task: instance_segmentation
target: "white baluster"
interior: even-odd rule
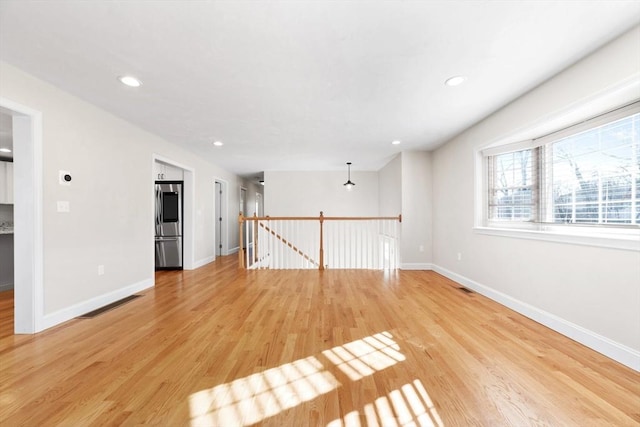
[[[377,239],[376,230],[376,221],[371,221],[369,228],[369,233],[370,239],[369,243],[370,265],[370,269],[376,269],[375,243]]]
[[[283,267],[282,260],[283,249],[281,240],[276,237],[276,242],[278,250],[278,259],[275,268],[279,269]],[[282,231],[281,227],[282,223],[279,219],[279,221],[277,221],[277,235],[283,236],[282,235]]]
[[[247,267],[247,269],[252,268],[251,264],[249,262],[249,258],[250,249],[248,245],[249,239],[248,231],[250,227],[249,226],[250,221],[246,219],[244,223],[245,227],[245,232],[243,237],[246,241],[246,245],[245,242],[241,242],[241,245],[244,245],[245,249],[245,264]]]
[[[265,230],[265,235],[266,235],[269,242],[269,252],[267,264],[268,268],[274,268],[275,249],[274,245],[273,236],[271,232],[273,229],[273,225],[274,227],[273,221],[269,220],[267,223],[268,230]]]

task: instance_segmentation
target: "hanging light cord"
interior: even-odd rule
[[[347,190],[351,190],[352,187],[356,184],[352,182],[350,178],[350,167],[352,163],[351,162],[347,162],[348,170],[348,180],[347,182],[343,184],[346,188]]]

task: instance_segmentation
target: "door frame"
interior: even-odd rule
[[[228,225],[229,221],[228,210],[228,181],[218,178],[214,178],[213,192],[214,192],[213,204],[214,228],[213,238],[214,246],[214,256],[217,256],[217,251],[214,245],[218,245],[218,240],[216,223],[218,222],[216,214],[216,183],[220,183],[222,194],[220,198],[221,199],[220,214],[223,219],[221,222],[221,232],[220,241],[222,245],[220,252],[221,256],[229,255],[229,250]]]
[[[41,112],[0,96],[0,107],[12,115],[14,150],[14,334],[32,334],[44,330],[44,255],[43,222],[43,143],[42,116]]]
[[[183,270],[192,270],[196,268],[195,253],[195,174],[194,169],[165,157],[154,153],[152,157],[150,180],[150,189],[152,212],[155,212],[155,180],[154,167],[157,162],[165,163],[183,170]],[[155,224],[152,216],[149,221],[150,225],[150,238],[149,253],[151,277],[155,277]]]

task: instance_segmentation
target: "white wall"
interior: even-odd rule
[[[214,176],[229,182],[230,205],[238,205],[239,179],[235,175],[204,161],[181,148],[27,74],[10,65],[0,62],[0,97],[41,112],[43,121],[44,249],[44,314],[61,321],[81,308],[103,301],[123,289],[139,288],[153,284],[153,156],[157,155],[192,168],[195,176],[195,197],[194,223],[195,231],[194,259],[197,265],[214,257],[213,229],[214,223],[213,206]],[[74,178],[70,187],[58,185],[59,169],[69,170]],[[229,221],[230,247],[237,246],[237,217],[233,216]],[[56,213],[57,200],[70,201],[70,213]],[[97,276],[97,265],[104,265],[105,275]],[[128,94],[123,91],[123,103]]]
[[[402,211],[402,157],[399,153],[381,169],[378,172],[379,204],[378,212],[380,216],[394,216],[399,215]]]
[[[402,178],[402,228],[401,251],[401,261],[403,269],[431,269],[433,243],[432,234],[432,176],[431,153],[419,151],[401,153],[402,166],[401,170]]]
[[[433,216],[434,248],[433,259],[436,269],[519,310],[527,315],[627,364],[640,369],[640,252],[482,235],[474,232],[474,150],[486,144],[517,134],[581,107],[595,105],[602,96],[614,88],[629,87],[629,83],[640,77],[640,28],[636,29],[563,72],[457,137],[433,153]],[[640,91],[635,87],[624,96],[640,96]],[[600,102],[605,107],[612,98]],[[461,253],[462,259],[457,261],[457,253]]]
[[[246,210],[249,216],[253,216],[256,210],[256,194],[264,195],[264,187],[253,180],[248,179],[244,178],[241,183],[242,187],[247,190],[247,206]],[[239,205],[235,209],[236,211],[235,213],[236,219],[239,212]]]
[[[274,216],[318,216],[321,210],[325,216],[378,216],[378,172],[357,172],[351,171],[351,180],[357,184],[351,191],[347,191],[342,185],[347,179],[347,172],[265,172],[264,202],[265,208],[265,215]]]
[[[357,184],[350,192],[345,190],[342,184],[346,181],[346,174],[339,172],[265,172],[265,214],[272,216],[317,216],[321,210],[327,216],[391,216],[404,215],[401,227],[401,265],[403,269],[431,269],[432,254],[431,171],[431,154],[427,152],[401,152],[378,172],[351,172],[351,179]]]

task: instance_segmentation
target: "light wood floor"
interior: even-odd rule
[[[640,425],[640,375],[477,294],[466,294],[454,283],[433,272],[403,271],[394,274],[376,271],[238,271],[233,255],[194,271],[157,273],[155,288],[123,306],[92,319],[76,319],[34,336],[14,336],[4,314],[0,334],[0,426],[160,425],[165,426],[232,425],[313,426],[627,426]],[[5,292],[2,310],[8,305]]]

